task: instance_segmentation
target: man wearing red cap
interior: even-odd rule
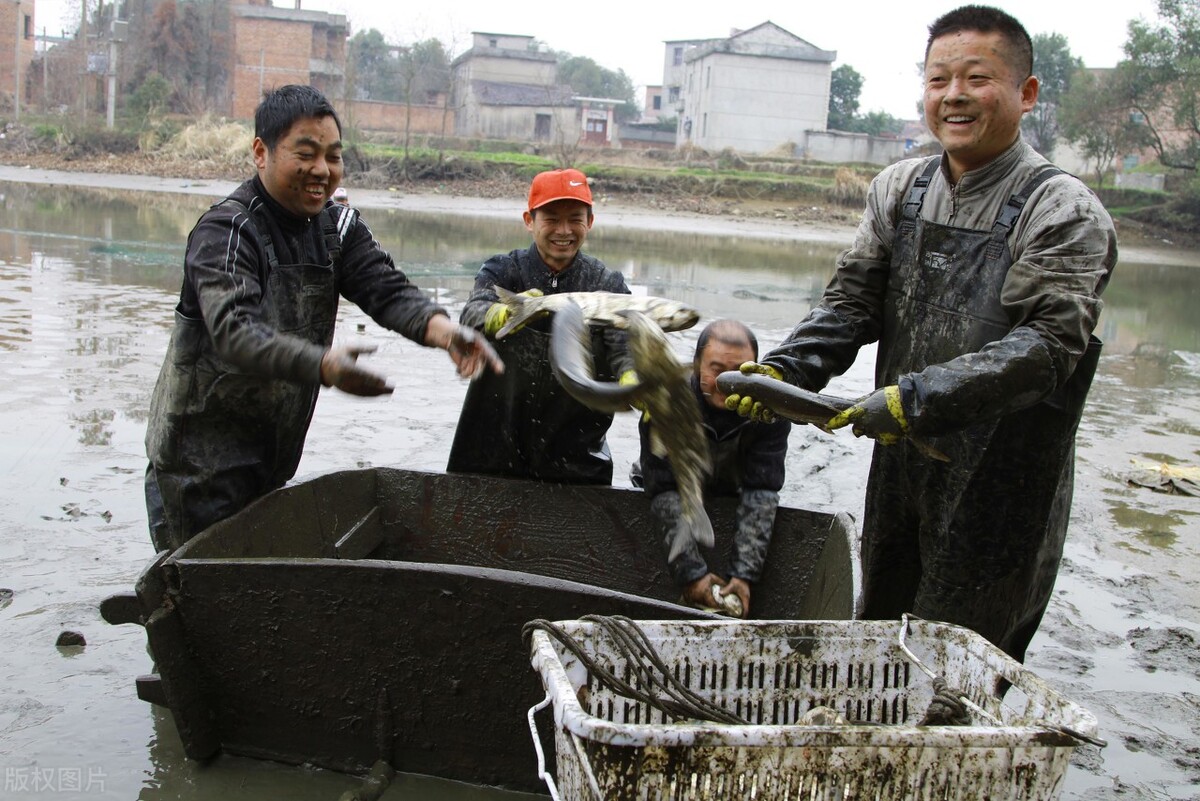
[[[614,416],[592,410],[567,395],[552,374],[548,360],[549,321],[544,318],[525,325],[494,343],[507,368],[503,376],[488,374],[471,384],[464,400],[447,468],[448,472],[472,472],[568,483],[611,484],[613,468],[606,435]],[[590,291],[630,293],[622,276],[580,250],[593,223],[592,197],[586,176],[578,170],[566,169],[538,173],[531,185],[524,222],[534,241],[530,247],[491,257],[480,267],[473,291],[461,314],[460,323],[483,331],[491,339],[509,319],[509,308],[499,301],[496,286],[518,293],[539,294]],[[612,328],[591,330],[595,374],[598,380],[613,380],[633,370],[624,333]]]

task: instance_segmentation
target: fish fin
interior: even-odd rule
[[[715,534],[710,519],[705,511],[702,507],[698,513],[698,517],[693,523],[694,538],[702,547],[711,548],[715,543]]]
[[[668,555],[668,561],[672,562],[685,551],[689,542],[693,539],[688,526],[677,524],[675,530],[670,551]]]
[[[501,339],[518,327],[529,321],[535,315],[533,304],[529,304],[527,298],[498,285],[493,287],[500,301],[508,307],[510,314],[508,321],[495,333],[495,339]]]
[[[699,546],[707,548],[713,547],[715,540],[713,528],[707,514],[702,509],[696,518],[682,517],[676,525],[671,547],[668,557],[668,561],[673,561],[686,550],[689,543],[694,542]]]
[[[667,458],[668,451],[660,436],[655,428],[651,427],[650,432],[650,447],[652,454],[660,458]]]
[[[927,441],[916,437],[908,437],[911,444],[921,453],[927,457],[942,462],[951,462],[950,457]]]

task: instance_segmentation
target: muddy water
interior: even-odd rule
[[[169,714],[136,700],[132,679],[150,668],[141,628],[103,624],[95,607],[106,595],[129,590],[151,553],[140,489],[147,398],[163,354],[178,288],[184,238],[207,199],[199,196],[60,189],[0,183],[0,589],[0,628],[0,798],[336,799],[357,780],[338,774],[223,756],[203,767],[184,759]],[[1063,794],[1066,799],[1195,799],[1200,778],[1200,583],[1200,499],[1135,487],[1125,481],[1134,460],[1182,465],[1200,464],[1200,257],[1166,251],[1119,267],[1100,326],[1107,347],[1081,429],[1073,527],[1054,601],[1027,663],[1057,689],[1097,714],[1108,748],[1078,748]],[[606,229],[599,225],[589,249],[625,273],[634,290],[691,301],[708,317],[737,316],[752,324],[766,348],[776,343],[819,296],[837,247],[829,245]],[[381,347],[370,363],[393,377],[398,389],[391,398],[365,400],[327,391],[319,402],[299,476],[349,467],[394,464],[437,471],[443,468],[465,385],[454,377],[448,358],[383,331],[353,307],[343,307],[337,337],[371,339]],[[484,255],[525,245],[525,232],[514,222],[378,210],[366,213],[374,231],[411,276],[456,314]],[[791,444],[786,503],[858,513],[870,449],[867,443],[797,427]],[[390,799],[505,799],[517,795],[404,776],[385,795]],[[637,451],[635,419],[621,415],[611,435],[619,485]],[[854,396],[870,388],[872,353],[864,353],[858,364],[829,391]],[[62,630],[82,632],[86,647],[55,647]],[[690,355],[696,331],[673,335],[680,356]]]

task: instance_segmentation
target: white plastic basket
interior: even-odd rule
[[[663,713],[617,695],[592,677],[584,665],[543,630],[535,628],[531,637],[532,663],[548,693],[543,706],[553,703],[557,765],[555,777],[544,775],[553,795],[568,799],[795,799],[841,801],[848,799],[1045,800],[1058,798],[1073,748],[1097,733],[1096,717],[1056,693],[1038,677],[972,631],[956,626],[912,619],[905,644],[917,661],[905,655],[898,640],[899,621],[637,621],[664,662],[690,690],[751,722],[751,726],[670,721]],[[994,722],[967,726],[918,726],[934,694],[933,683],[918,662],[961,692]],[[598,625],[586,620],[557,623],[592,658],[636,687],[641,684]],[[842,725],[799,725],[802,715],[817,706],[833,707],[850,723]],[[532,709],[529,721],[542,759]]]

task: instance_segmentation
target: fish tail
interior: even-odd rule
[[[705,510],[700,507],[692,524],[693,535],[698,544],[707,548],[711,548],[715,543],[715,534],[710,520]]]
[[[500,301],[508,307],[510,314],[508,321],[496,332],[495,339],[501,339],[518,327],[529,321],[536,313],[536,304],[529,302],[530,298],[511,291],[499,286],[494,287]]]
[[[682,514],[676,529],[669,557],[671,561],[686,549],[689,542],[693,542],[700,547],[711,548],[715,542],[714,532],[699,493],[681,492]]]

